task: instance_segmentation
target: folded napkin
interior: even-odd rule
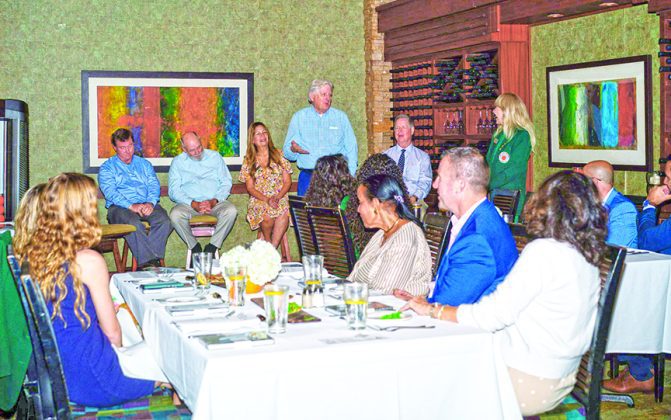
[[[226,317],[211,317],[199,319],[178,320],[174,321],[175,325],[183,332],[187,333],[192,333],[196,332],[201,333],[217,332],[218,333],[238,331],[244,331],[266,329],[266,324],[260,320],[257,316],[245,314],[233,314],[232,316]]]
[[[204,303],[189,305],[184,305],[168,306],[164,309],[173,317],[199,316],[200,315],[207,316],[215,314],[228,314],[232,311],[228,304],[218,303],[213,303]]]

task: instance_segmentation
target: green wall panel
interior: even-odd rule
[[[531,33],[533,104],[533,119],[537,137],[534,165],[535,188],[549,175],[560,169],[548,167],[546,68],[552,66],[640,55],[652,55],[652,110],[654,163],[659,157],[660,142],[659,135],[659,77],[657,70],[660,62],[657,58],[659,30],[659,16],[647,13],[647,7],[644,5],[560,22],[533,27]],[[645,194],[645,172],[621,172],[617,171],[615,177],[616,188],[626,194]]]
[[[313,78],[327,78],[335,83],[334,106],[348,113],[359,143],[360,161],[366,154],[364,32],[362,0],[332,1],[328,0],[182,1],[167,0],[101,1],[69,0],[57,1],[35,1],[3,2],[0,18],[0,97],[20,99],[28,103],[30,112],[30,184],[41,182],[62,171],[82,171],[81,106],[81,70],[248,72],[255,74],[255,118],[267,123],[277,145],[282,145],[291,114],[307,105],[307,87]],[[232,200],[239,210],[238,221],[224,248],[255,238],[245,219],[247,196],[236,196]],[[184,259],[185,246],[174,233],[170,238],[167,256],[167,264],[182,264]],[[160,182],[167,185],[167,175],[159,174]],[[161,202],[167,209],[173,206],[167,198]],[[106,220],[103,209],[100,220]],[[233,173],[236,183],[239,173]],[[293,257],[298,255],[294,245]]]

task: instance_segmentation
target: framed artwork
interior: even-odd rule
[[[551,67],[546,69],[548,122],[548,159],[550,167],[569,167],[580,166],[592,160],[607,160],[617,169],[643,171],[652,170],[651,55],[624,58]]]
[[[83,70],[82,78],[83,169],[85,173],[97,173],[103,162],[114,154],[111,142],[111,134],[118,128],[128,128],[132,133],[136,154],[150,160],[157,172],[167,172],[173,158],[181,153],[181,136],[190,131],[196,132],[201,139],[204,147],[218,151],[224,159],[230,170],[239,170],[247,147],[247,128],[253,120],[253,73],[145,72],[97,71]]]

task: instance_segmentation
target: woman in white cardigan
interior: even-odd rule
[[[526,207],[527,232],[535,239],[525,247],[513,269],[493,293],[482,298],[479,302],[455,307],[427,304],[425,300],[413,299],[405,306],[420,314],[471,326],[494,332],[509,371],[522,414],[526,416],[547,411],[558,405],[574,386],[576,373],[582,356],[589,347],[593,333],[600,290],[598,263],[604,255],[607,217],[590,179],[581,174],[563,171],[548,177]]]

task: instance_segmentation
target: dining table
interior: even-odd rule
[[[245,305],[222,310],[227,294],[224,288],[212,285],[208,290],[185,288],[144,292],[141,284],[156,281],[147,271],[114,274],[112,281],[139,323],[145,340],[158,364],[196,419],[388,419],[520,419],[521,415],[507,370],[492,333],[411,313],[394,320],[380,320],[376,313],[369,311],[368,329],[349,330],[345,319],[321,307],[302,309],[317,319],[312,322],[289,323],[284,334],[271,334],[273,344],[207,348],[199,336],[224,329],[228,331],[265,328],[261,319],[266,312],[251,299],[263,297],[262,293],[245,296]],[[274,283],[289,286],[290,301],[301,304],[301,278],[294,272],[282,270]],[[219,309],[198,311],[186,315],[169,312],[182,302],[187,305],[196,300]],[[343,304],[340,283],[325,284],[325,306]],[[404,302],[392,296],[372,293],[368,300],[399,309]],[[383,330],[386,326],[419,327]]]
[[[671,256],[642,250],[630,250],[626,257],[618,291],[615,302],[606,350],[607,353],[625,353],[648,354],[671,353]]]

